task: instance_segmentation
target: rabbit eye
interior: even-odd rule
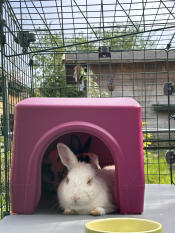
[[[67,176],[66,181],[67,185],[69,182],[69,178]]]
[[[89,186],[92,185],[93,179],[94,178],[89,178],[87,182],[87,183]]]

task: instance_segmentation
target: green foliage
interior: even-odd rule
[[[112,30],[106,30],[103,32],[103,36],[104,38],[108,38],[117,36],[121,35],[121,37],[112,38],[114,39],[104,40],[102,43],[103,46],[107,46],[111,47],[111,50],[120,50],[122,49],[127,50],[135,48],[133,47],[137,48],[137,44],[140,49],[142,48],[142,45],[138,42],[140,42],[134,34],[136,31],[136,29],[134,28],[123,29],[119,28],[115,28]],[[126,34],[132,34],[129,36],[122,37],[122,36]]]
[[[101,88],[93,74],[92,71],[90,71],[92,74],[89,75],[89,85],[88,94],[89,96],[94,98],[103,97],[109,97],[109,95],[107,91],[101,90]]]
[[[170,172],[170,168],[165,159],[165,151],[163,150],[158,153],[156,151],[152,151],[148,153],[145,153],[144,159],[145,167],[145,177],[146,183],[155,184],[171,184]],[[175,174],[173,174],[173,178],[175,181]],[[173,165],[173,169],[174,171],[174,167]]]
[[[152,134],[148,133],[144,133],[143,136],[143,147],[145,148],[144,153],[144,155],[148,155],[152,154],[148,151],[147,152],[147,148],[149,148],[149,147],[152,143],[148,141],[148,140],[152,138]],[[147,122],[142,122],[143,127],[146,123]]]
[[[4,149],[1,149],[0,147],[0,217],[1,219],[1,215],[5,210],[6,212],[6,206],[7,202],[9,205],[10,201],[9,198],[9,194],[5,192],[9,189],[5,189],[7,188],[9,184],[6,183],[5,176],[6,171],[8,172],[10,171],[8,171],[9,167],[6,167],[5,164],[5,156]],[[7,154],[7,163],[10,164],[10,158],[11,154],[10,150]],[[0,142],[4,143],[3,142],[3,137],[0,137]]]
[[[78,91],[75,85],[69,85],[69,87],[66,83],[65,67],[62,61],[62,52],[61,54],[59,50],[57,50],[52,53],[45,53],[37,54],[34,58],[34,67],[35,73],[34,71],[35,89],[35,96],[59,97],[81,97],[85,94],[81,91]],[[43,43],[47,46],[49,46],[51,42],[51,38],[47,35],[43,35],[41,38],[41,43]],[[55,34],[55,39],[57,42],[57,44],[61,46],[62,42],[61,37],[58,33],[56,36]]]
[[[117,28],[112,25],[109,24],[109,25],[108,29],[104,29],[103,31],[99,30],[95,30],[96,37],[100,39],[100,38],[104,38],[106,40],[102,40],[99,42],[93,42],[89,43],[90,41],[97,40],[97,39],[91,36],[93,35],[89,33],[88,35],[84,34],[82,32],[76,35],[76,38],[70,40],[68,44],[76,44],[78,43],[80,45],[73,46],[71,49],[72,51],[75,50],[79,52],[88,52],[97,51],[99,46],[104,46],[111,47],[111,50],[123,50],[140,49],[144,49],[145,47],[150,48],[155,44],[146,38],[144,39],[136,33],[142,32],[138,30],[140,29],[132,27],[134,28],[128,27],[130,28],[125,28],[121,25],[120,29],[118,26]],[[111,39],[109,38],[114,37]]]
[[[86,53],[87,52],[92,52],[97,50],[97,47],[95,43],[86,43],[91,40],[92,40],[91,36],[87,35],[86,34],[86,38],[85,36],[82,31],[81,33],[80,33],[75,37],[77,38],[70,39],[69,44],[75,45],[73,44],[79,44],[77,45],[76,45],[70,48],[71,51],[82,52]]]
[[[76,85],[77,84],[67,85],[66,81],[66,77],[65,66],[62,61],[62,56],[63,54],[59,48],[50,53],[41,53],[34,56],[34,64],[35,96],[62,97],[82,97],[86,94],[78,89]],[[102,42],[95,42],[87,43],[94,40],[89,32],[88,36],[82,32],[77,34],[75,38],[71,38],[65,43],[73,46],[68,48],[70,52],[81,52],[86,53],[94,51],[98,51],[98,46],[110,46],[112,50],[120,50],[143,49],[147,44],[147,47],[151,47],[152,43],[142,39],[133,33],[138,32],[137,28],[120,28],[106,29],[102,32],[98,30],[95,31],[97,38],[109,38],[112,36],[121,36],[116,38],[100,41]],[[51,37],[47,34],[40,35],[40,44],[44,44],[46,47],[50,47],[55,41],[59,47],[63,46],[62,35],[57,33],[56,33]],[[98,82],[96,82],[95,77],[89,81],[88,96],[95,97],[108,96],[108,93],[104,91],[102,93],[99,87]],[[86,74],[83,80],[87,80]],[[130,36],[121,37],[126,34]],[[35,51],[40,48],[34,48]]]
[[[150,139],[154,136],[153,135],[149,133],[144,133],[143,136],[144,158],[144,162],[145,178],[145,182],[151,184],[171,184],[170,169],[170,168],[166,161],[165,156],[165,150],[153,151],[148,149],[153,144],[148,140]],[[141,123],[144,125],[147,123],[145,122]],[[173,178],[175,179],[175,174],[173,174]]]

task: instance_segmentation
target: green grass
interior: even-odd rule
[[[0,149],[0,219],[1,219],[6,210],[6,205],[7,203],[9,207],[9,196],[7,192],[6,191],[6,187],[10,186],[8,185],[10,184],[6,184],[5,179],[5,156],[4,149]],[[7,159],[8,167],[10,163],[10,150],[7,155],[8,155]],[[3,142],[2,140],[1,142]],[[8,175],[9,177],[9,174]]]
[[[145,181],[146,183],[155,184],[171,184],[170,170],[170,166],[167,163],[165,157],[165,150],[164,152],[163,150],[158,153],[154,152],[149,152],[145,153],[144,160],[145,166],[144,164],[145,172]],[[175,181],[175,168],[173,165],[173,178]]]

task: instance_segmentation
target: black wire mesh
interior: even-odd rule
[[[174,118],[175,107],[174,103],[175,97],[171,95],[165,96],[163,92],[164,83],[174,83],[175,64],[174,37],[175,2],[168,0],[138,0],[134,1],[114,0],[71,0],[67,1],[57,0],[46,1],[42,0],[0,0],[0,7],[1,24],[0,29],[1,56],[0,63],[1,74],[0,99],[0,206],[1,215],[8,213],[10,208],[9,197],[9,173],[11,158],[11,148],[13,132],[14,105],[21,100],[30,96],[69,97],[131,97],[137,100],[142,107],[146,183],[173,183],[174,173],[174,164],[168,165],[165,159],[165,151],[175,149],[175,129]],[[103,53],[100,51],[109,51]]]
[[[64,96],[73,95],[70,89],[75,82],[74,76],[77,67],[81,66],[81,75],[86,82],[81,81],[80,85],[76,85],[78,90],[77,95],[83,95],[89,97],[131,97],[137,100],[142,107],[143,132],[144,138],[145,168],[146,183],[171,183],[170,169],[165,159],[165,154],[168,149],[174,149],[175,145],[175,131],[173,118],[168,121],[168,110],[170,107],[170,117],[175,110],[174,102],[175,98],[172,94],[168,103],[168,97],[164,95],[163,88],[164,83],[173,82],[175,69],[174,67],[175,55],[175,51],[156,50],[133,51],[129,51],[111,52],[111,58],[99,58],[98,53],[93,52],[85,53],[67,53],[62,59],[64,62],[64,73],[57,72],[57,67],[60,71],[60,65],[57,61],[60,54],[42,54],[34,56],[34,76],[37,83],[35,90],[36,95],[43,96]],[[62,76],[64,76],[64,84],[59,82]],[[38,61],[42,62],[38,67]],[[171,176],[174,176],[174,170]],[[49,63],[47,59],[49,55]]]
[[[28,55],[13,57],[7,56],[13,53],[21,53],[22,49],[14,40],[17,33],[21,28],[13,12],[9,2],[2,4],[2,0],[0,3],[1,11],[1,23],[5,26],[0,30],[1,46],[0,71],[0,216],[8,214],[10,209],[9,194],[9,184],[11,157],[12,149],[13,127],[15,105],[21,100],[28,97],[31,92],[31,80],[29,62],[29,57]],[[2,40],[3,37],[6,40]]]
[[[122,41],[117,49],[126,49],[126,45],[125,41],[128,37],[127,35],[131,36],[135,35],[135,40],[133,44],[128,41],[127,45],[128,49],[136,49],[141,46],[137,41],[143,41],[145,42],[142,48],[165,48],[169,43],[174,48],[174,34],[173,30],[174,26],[174,19],[175,5],[174,1],[150,0],[141,1],[141,0],[134,1],[114,0],[97,0],[95,3],[91,0],[71,0],[67,1],[57,0],[44,1],[38,0],[11,0],[10,2],[15,16],[21,26],[21,29],[35,33],[37,40],[33,49],[38,48],[43,50],[47,49],[51,50],[54,48],[67,48],[68,51],[73,49],[76,50],[76,47],[71,47],[82,42],[91,44],[91,40],[98,46],[105,43],[112,46],[113,38],[120,38]],[[46,35],[50,36],[51,42],[49,45],[41,42],[41,37]],[[57,43],[57,35],[61,39],[61,43]]]

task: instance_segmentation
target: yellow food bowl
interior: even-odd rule
[[[88,222],[85,226],[86,232],[87,233],[162,233],[162,226],[160,223],[153,221],[144,219],[132,218],[111,218],[107,219],[101,219]]]

